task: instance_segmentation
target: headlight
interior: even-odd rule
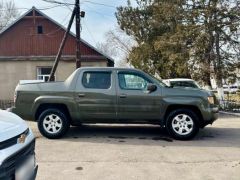
[[[213,96],[209,96],[208,99],[209,104],[214,104],[214,97]]]

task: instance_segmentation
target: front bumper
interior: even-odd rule
[[[211,124],[218,119],[219,115],[219,108],[216,106],[212,107],[211,106],[205,114],[204,112],[204,117],[203,117],[204,119],[202,125],[202,127],[204,127],[210,124]]]
[[[35,180],[37,175],[38,169],[38,165],[36,165],[34,169],[34,171],[32,177],[31,176],[30,180]]]
[[[30,156],[34,155],[35,157],[35,139],[33,139],[28,145],[24,146],[17,151],[14,152],[7,156],[7,157],[2,163],[0,167],[0,179],[3,180],[15,180],[15,174],[17,169],[22,166],[23,162]],[[37,174],[38,168],[38,166],[37,165],[33,165],[36,167],[33,167],[33,172],[29,180],[35,180]],[[13,147],[15,146],[8,148],[4,151],[9,152],[11,148],[15,148]],[[19,147],[20,145],[19,143],[18,145],[14,145]]]

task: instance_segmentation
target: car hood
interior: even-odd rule
[[[16,136],[24,132],[28,127],[26,123],[26,122],[16,115],[12,113],[2,110],[0,110],[0,143],[11,138]]]
[[[182,87],[184,88],[178,87],[165,87],[163,91],[163,95],[172,96],[170,95],[177,96],[193,96],[197,97],[202,96],[202,97],[213,96],[213,93],[209,91],[201,89],[193,88],[186,88]]]

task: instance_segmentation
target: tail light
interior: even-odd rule
[[[18,93],[18,91],[15,91],[14,96],[14,104],[15,104],[17,99]]]

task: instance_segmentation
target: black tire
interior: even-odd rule
[[[70,127],[70,123],[63,111],[58,110],[60,109],[50,108],[52,109],[47,109],[41,113],[38,119],[38,128],[41,134],[45,137],[51,139],[56,139],[60,138],[66,134]],[[51,132],[50,133],[51,129],[50,125],[56,129],[56,132]],[[46,123],[47,121],[48,122],[52,123],[54,124],[48,125]],[[54,123],[57,123],[57,127]],[[49,122],[51,121],[56,121],[54,122]],[[47,128],[50,128],[48,131]],[[61,126],[60,128],[59,126],[60,124]],[[52,130],[53,131],[53,128]]]
[[[199,127],[198,122],[199,122],[199,118],[195,112],[191,110],[187,109],[176,109],[169,113],[169,114],[166,121],[166,128],[168,132],[174,139],[181,140],[189,140],[195,137],[196,135],[199,131]],[[186,119],[186,121],[183,120]]]

